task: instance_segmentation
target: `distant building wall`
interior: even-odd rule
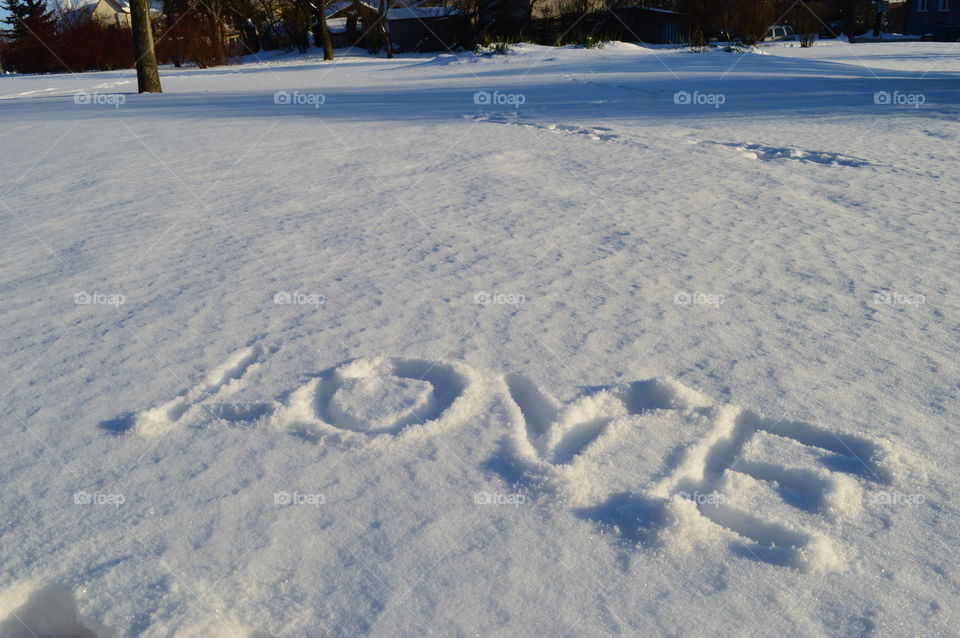
[[[625,7],[586,13],[571,13],[553,17],[533,19],[531,31],[537,42],[547,44],[562,43],[577,40],[589,35],[596,39],[653,44],[676,44],[688,42],[689,34],[687,17],[679,13],[642,7]]]
[[[637,41],[650,44],[665,44],[686,43],[689,38],[689,30],[686,17],[681,14],[642,7],[626,7],[613,9],[613,13],[619,18],[614,25],[614,29],[619,28],[621,32],[620,40],[631,41]]]
[[[960,26],[960,0],[908,0],[905,30],[906,34],[923,35],[933,32],[937,27]]]
[[[97,5],[92,15],[93,19],[97,20],[105,24],[109,24],[124,27],[130,27],[130,14],[111,6],[106,0],[102,0]]]
[[[464,41],[464,31],[469,32],[469,24],[466,18],[457,15],[444,17],[399,19],[389,19],[389,26],[392,45],[397,52],[421,52],[454,50],[458,47],[470,44]]]

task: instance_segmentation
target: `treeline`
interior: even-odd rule
[[[838,36],[842,33],[855,36],[864,32],[873,21],[874,3],[869,0],[738,0],[679,0],[678,9],[688,16],[691,40],[714,37],[725,40],[735,40],[748,44],[754,44],[762,38],[769,27],[776,23],[792,26],[803,42],[809,43],[816,34],[824,33],[830,36]]]
[[[549,37],[540,37],[544,25],[556,23],[560,32],[577,42],[596,41],[623,34],[622,20],[612,16],[619,8],[638,7],[671,11],[680,14],[684,27],[684,38],[674,44],[704,44],[711,39],[734,41],[750,45],[757,43],[775,23],[792,26],[803,42],[808,43],[821,33],[831,37],[850,32],[857,36],[873,26],[876,6],[872,0],[533,0],[527,28],[515,17],[503,22],[510,37],[532,39],[542,44],[555,44]]]
[[[683,28],[675,43],[704,43],[711,38],[755,43],[775,21],[792,25],[798,34],[847,30],[861,31],[871,20],[871,0],[645,0],[432,0],[423,4],[444,4],[469,20],[469,34],[452,45],[466,47],[482,42],[527,40],[544,44],[589,43],[612,37],[623,38],[622,20],[612,14],[619,8],[640,6],[677,12]],[[325,18],[331,6],[343,7],[343,0],[334,5],[331,0],[163,0],[162,11],[154,10],[151,16],[157,57],[161,64],[209,66],[227,64],[233,57],[266,49],[306,50],[313,44],[325,48],[325,57],[332,58],[333,50]],[[129,68],[134,62],[128,13],[110,23],[81,8],[68,11],[48,9],[47,0],[4,0],[6,30],[0,31],[0,70],[33,73]],[[380,24],[369,41],[379,42],[378,34],[390,40],[382,18],[387,8],[387,0],[365,0],[376,9],[379,5]],[[404,0],[390,0],[389,7],[405,7]]]
[[[162,11],[153,10],[151,14],[156,52],[160,64],[192,64],[203,67],[228,63],[232,57],[266,49],[305,50],[310,46],[312,36],[321,37],[316,26],[320,12],[326,10],[326,3],[317,0],[164,0]],[[0,71],[27,73],[72,72],[129,68],[134,62],[129,13],[122,13],[110,19],[93,15],[92,6],[64,10],[48,6],[47,0],[1,0],[7,14],[3,20],[7,28],[0,30]]]
[[[4,0],[3,6],[7,13],[3,21],[8,27],[0,33],[0,70],[27,73],[40,73],[68,71],[105,70],[130,67],[134,62],[132,42],[129,31],[92,20],[79,20],[79,12],[63,13],[48,9],[46,0]]]

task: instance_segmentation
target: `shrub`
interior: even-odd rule
[[[111,70],[131,67],[135,61],[130,30],[113,25],[104,24],[91,19],[84,24],[76,24],[64,29],[57,39],[58,55],[69,69],[76,72],[95,70]]]
[[[692,50],[696,52],[705,52],[708,48],[708,43],[701,28],[695,26],[690,33],[690,41],[689,45]]]
[[[474,50],[474,54],[487,56],[496,55],[506,55],[510,53],[510,45],[508,42],[501,41],[487,44],[477,44]]]

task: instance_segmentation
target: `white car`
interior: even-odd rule
[[[787,25],[774,25],[769,28],[761,41],[767,42],[772,41],[793,40],[797,39],[796,33],[792,27]]]

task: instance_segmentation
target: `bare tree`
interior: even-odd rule
[[[387,19],[388,5],[387,0],[380,0],[377,18],[377,29],[386,49],[387,58],[393,58],[392,42],[387,24]]]
[[[316,22],[314,33],[314,38],[315,44],[322,45],[324,52],[324,60],[334,60],[334,51],[332,39],[326,22],[327,0],[313,0],[312,7],[314,11]]]
[[[734,0],[727,6],[732,18],[734,29],[744,44],[753,45],[762,39],[775,18],[772,0]]]
[[[857,29],[858,19],[857,21],[858,4],[859,4],[857,0],[847,0],[844,4],[844,30],[850,44],[854,43]]]
[[[135,54],[139,93],[147,92],[156,93],[162,92],[155,51],[150,17],[148,0],[131,0],[130,6],[134,49]]]
[[[223,19],[225,7],[223,0],[206,0],[202,5],[204,11],[207,15],[210,24],[215,60],[213,65],[226,65],[228,58],[224,43]]]
[[[801,0],[788,12],[787,21],[795,30],[798,35],[801,47],[810,47],[816,40],[819,31],[824,22],[824,16],[828,14],[829,7],[819,0],[808,2]]]

